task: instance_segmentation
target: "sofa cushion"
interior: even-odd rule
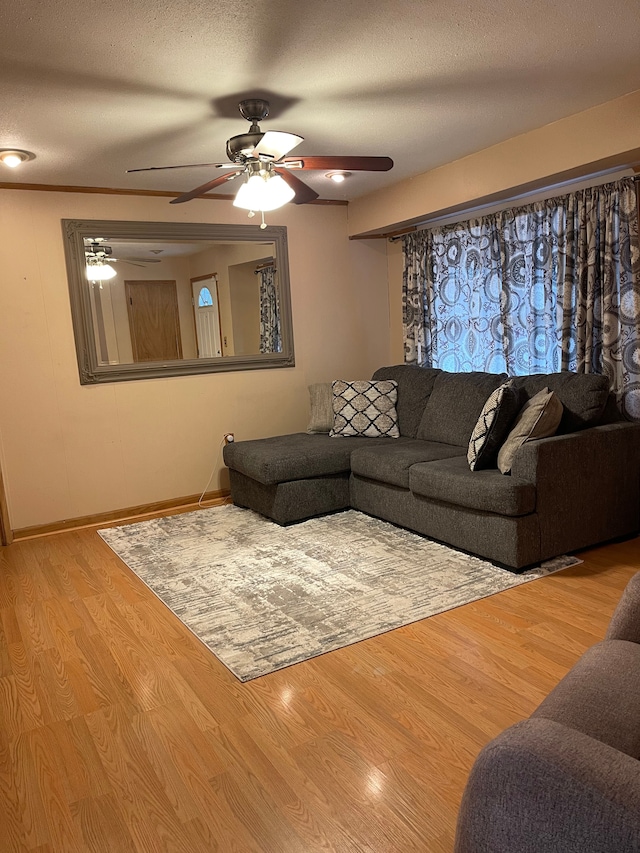
[[[428,400],[416,437],[420,439],[457,445],[467,450],[471,435],[484,405],[491,393],[508,378],[505,374],[493,374],[481,372],[459,373],[442,372],[436,377],[433,390]]]
[[[467,452],[467,459],[471,470],[481,470],[496,466],[498,452],[516,417],[520,408],[520,395],[513,387],[513,380],[509,380],[498,387],[489,397],[485,403],[472,433]]]
[[[409,489],[409,468],[417,463],[440,459],[464,454],[463,449],[454,446],[423,441],[402,437],[399,441],[372,447],[361,447],[353,451],[351,457],[351,469],[353,473],[371,479]]]
[[[544,389],[527,401],[518,415],[514,424],[498,453],[497,466],[502,474],[507,474],[511,471],[516,454],[525,442],[533,440],[552,436],[556,433],[562,416],[563,408],[559,398],[547,388]]]
[[[373,380],[393,380],[397,382],[398,388],[398,397],[396,405],[400,435],[415,438],[428,400],[432,392],[436,377],[441,373],[440,369],[420,367],[411,363],[380,368],[373,375]]]
[[[531,398],[546,386],[558,396],[564,408],[558,432],[562,434],[576,431],[595,424],[602,416],[607,405],[609,394],[609,381],[606,376],[597,374],[577,374],[566,370],[560,373],[531,375],[515,378],[514,383],[517,388],[521,389],[526,397]]]
[[[399,438],[396,407],[397,395],[397,383],[392,380],[380,380],[376,381],[360,380],[353,381],[337,380],[332,383],[333,395],[333,426],[330,432],[330,437],[345,436],[357,436]]]
[[[568,673],[544,700],[532,716],[550,719],[590,736],[636,759],[640,759],[640,645],[624,640],[606,640],[589,648]]]
[[[318,433],[323,434],[328,434],[332,428],[333,424],[332,387],[331,383],[316,383],[308,386],[310,398],[310,420],[307,429],[307,433],[313,434]]]
[[[332,439],[327,435],[299,433],[290,435],[230,443],[223,448],[224,460],[227,467],[240,472],[264,484],[273,484],[294,480],[341,473],[350,471],[350,457],[353,449],[365,445],[369,446],[377,442],[387,444],[390,440],[359,437]]]
[[[534,512],[536,504],[536,490],[533,484],[511,477],[504,477],[495,469],[476,471],[470,471],[465,454],[457,457],[416,464],[409,471],[409,485],[412,492],[417,495],[436,500],[477,510],[511,516],[521,516]]]

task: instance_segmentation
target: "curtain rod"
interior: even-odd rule
[[[268,262],[261,264],[257,265],[254,270],[254,274],[258,274],[261,271],[268,268],[273,268],[274,273],[277,272],[274,261],[270,261],[272,262]]]
[[[389,242],[395,243],[407,234],[414,233],[420,230],[425,230],[430,226],[428,220],[423,223],[419,223],[404,230],[395,232],[387,235],[379,235],[388,238]],[[627,177],[636,183],[640,181],[640,174],[635,174]],[[470,208],[465,211],[459,211],[463,218],[459,221],[464,221],[465,213],[473,213],[474,209]],[[505,200],[506,206],[507,210],[509,205],[518,200],[518,196],[510,200]],[[450,217],[443,217],[439,219],[449,219]],[[482,205],[487,208],[493,205]],[[476,208],[478,212],[482,208]]]

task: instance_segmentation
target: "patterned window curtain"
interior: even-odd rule
[[[405,363],[416,363],[422,366],[431,366],[431,317],[432,313],[430,304],[432,291],[427,282],[427,265],[429,232],[421,231],[403,236],[404,260],[403,283],[403,334],[405,358]]]
[[[483,370],[518,375],[571,369],[580,372],[606,372],[625,416],[640,420],[640,260],[638,248],[638,219],[635,187],[631,178],[477,219],[404,237],[405,267],[403,290],[405,321],[405,360],[451,371]]]
[[[260,353],[273,353],[282,351],[281,328],[280,310],[278,289],[275,283],[274,268],[273,264],[260,270]]]
[[[564,280],[559,302],[562,312],[562,368],[579,372],[607,373],[620,409],[627,418],[640,421],[640,253],[638,239],[638,207],[635,183],[629,178],[615,183],[584,190],[568,197]]]

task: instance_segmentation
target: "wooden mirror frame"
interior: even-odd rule
[[[264,230],[258,226],[190,223],[63,219],[62,223],[74,335],[81,385],[229,371],[290,367],[295,366],[286,226],[267,226]],[[85,271],[86,264],[84,239],[93,237],[105,233],[110,240],[172,241],[185,240],[231,242],[274,242],[275,248],[280,300],[282,351],[277,353],[263,353],[157,362],[114,364],[99,364],[88,286]]]

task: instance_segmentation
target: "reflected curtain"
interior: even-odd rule
[[[275,270],[273,265],[259,269],[260,281],[260,353],[267,353],[282,352],[280,307],[278,290],[275,280]]]
[[[486,370],[517,375],[565,370],[606,373],[625,416],[640,420],[640,260],[638,246],[638,213],[634,180],[624,180],[464,222],[405,236],[403,292],[405,361],[454,371]]]

